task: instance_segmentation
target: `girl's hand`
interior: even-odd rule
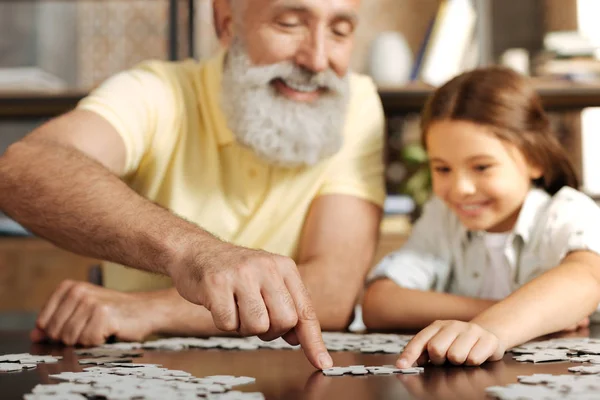
[[[486,361],[497,361],[503,358],[505,347],[496,335],[473,323],[457,321],[436,321],[421,331],[409,342],[400,356],[396,364],[400,368],[407,368],[412,366],[416,361],[420,366],[429,360],[436,365],[442,365],[447,361],[456,365],[468,365],[472,366],[479,365]]]
[[[572,326],[568,327],[563,330],[565,332],[572,332],[576,331],[580,329],[589,327],[590,323],[590,322],[589,318],[584,318],[584,319],[580,321],[580,322]]]

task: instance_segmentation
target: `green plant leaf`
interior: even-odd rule
[[[412,144],[405,146],[402,150],[402,157],[405,161],[417,164],[426,163],[427,161],[427,154],[424,148],[419,144]]]

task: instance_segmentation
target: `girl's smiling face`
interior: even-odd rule
[[[442,120],[431,123],[426,133],[426,143],[432,175],[434,193],[446,203],[467,229],[494,232],[504,232],[512,230],[516,222],[522,205],[531,187],[532,180],[542,176],[541,168],[530,165],[520,150],[513,144],[499,139],[489,127],[471,122],[458,120]]]

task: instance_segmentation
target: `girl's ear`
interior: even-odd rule
[[[543,175],[543,171],[542,167],[535,165],[531,165],[530,163],[529,168],[529,175],[532,180],[536,180],[542,177]]]

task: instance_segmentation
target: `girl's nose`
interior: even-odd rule
[[[464,196],[465,195],[470,195],[476,193],[476,186],[474,181],[467,176],[463,175],[458,175],[455,180],[453,184],[453,190],[456,194]]]

